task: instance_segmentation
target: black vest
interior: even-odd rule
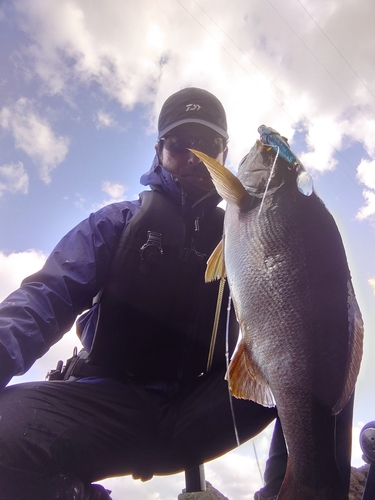
[[[101,297],[99,319],[91,352],[89,358],[91,362],[109,368],[120,378],[131,378],[143,381],[156,380],[169,381],[195,378],[206,370],[218,294],[219,282],[205,284],[204,279],[207,258],[222,237],[223,217],[224,211],[217,207],[211,207],[186,217],[175,203],[164,194],[157,191],[148,191],[141,193],[142,207],[131,220],[122,235],[114,259],[109,278]],[[225,334],[227,314],[228,290],[226,285],[222,304],[219,325],[213,360],[212,369],[225,369]],[[232,311],[230,330],[230,351],[234,348],[238,333],[238,328]]]

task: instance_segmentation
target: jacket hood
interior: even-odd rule
[[[179,204],[181,203],[181,191],[180,187],[178,183],[176,183],[176,179],[171,173],[166,170],[159,164],[159,160],[157,155],[155,154],[150,170],[146,173],[142,175],[140,179],[140,183],[145,186],[149,186],[155,189],[160,188],[174,200]]]
[[[185,199],[180,182],[178,180],[174,175],[166,170],[160,165],[158,156],[155,154],[150,170],[141,176],[140,183],[145,186],[149,186],[153,189],[160,189],[173,199],[178,205],[182,205]],[[210,204],[215,206],[222,200],[214,188],[212,191],[207,192],[202,192],[202,201],[210,198]],[[201,202],[199,201],[193,204],[196,205]]]

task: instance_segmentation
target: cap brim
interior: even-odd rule
[[[198,119],[194,118],[196,119],[185,119],[177,121],[165,128],[159,132],[158,139],[162,138],[165,134],[169,132],[175,128],[181,125],[189,123],[195,123],[204,125],[218,133],[221,136],[227,140],[229,139],[229,136],[227,132],[223,129],[207,121]]]

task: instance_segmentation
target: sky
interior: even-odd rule
[[[61,237],[89,214],[110,202],[135,199],[140,191],[139,177],[149,169],[154,155],[157,115],[164,100],[175,91],[188,86],[202,87],[214,93],[221,100],[227,112],[230,139],[227,166],[235,173],[239,162],[258,138],[257,129],[260,124],[271,126],[285,136],[314,180],[315,190],[335,218],[344,242],[353,282],[365,325],[364,355],[357,385],[354,411],[352,465],[363,465],[357,437],[364,424],[375,419],[375,365],[371,359],[375,349],[375,258],[375,64],[375,3],[371,0],[162,0],[110,0],[0,0],[0,300],[4,299],[28,275],[38,270]],[[207,480],[232,500],[249,500],[261,485],[272,426],[254,440],[205,466]],[[126,477],[103,481],[116,498],[175,500],[184,486],[183,473],[142,483]],[[59,359],[69,358],[78,341],[73,329],[24,375],[12,381],[41,380]]]

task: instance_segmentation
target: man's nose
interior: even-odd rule
[[[200,163],[201,161],[195,154],[188,150],[188,155],[189,153],[188,159],[188,163],[193,166],[194,166]]]

